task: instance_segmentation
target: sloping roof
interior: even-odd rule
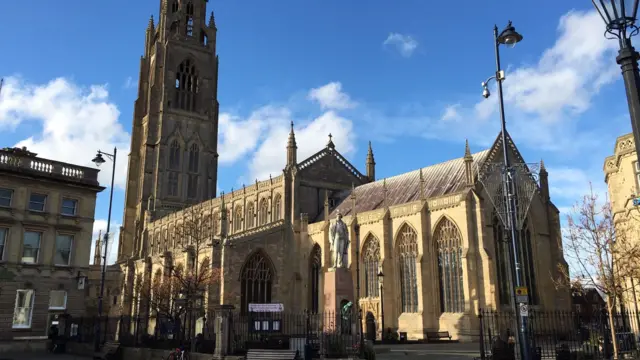
[[[420,199],[420,170],[422,170],[422,176],[424,184],[424,195],[427,199],[457,192],[463,190],[466,185],[465,180],[465,167],[464,158],[461,157],[402,174],[355,187],[356,203],[356,209],[358,213],[374,210],[381,208],[415,201]],[[338,199],[343,200],[331,213],[329,217],[333,218],[339,212],[344,215],[352,213],[352,201],[349,200],[352,190],[340,192]],[[480,166],[488,157],[491,152],[491,148],[473,154],[473,168],[476,175]],[[385,202],[384,187],[386,187],[386,205]]]

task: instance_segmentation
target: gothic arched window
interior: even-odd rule
[[[176,0],[174,0],[171,5],[171,12],[174,13],[178,11],[179,7],[178,1]]]
[[[189,172],[198,173],[199,169],[199,146],[195,143],[190,146],[189,151],[189,159],[188,168]]]
[[[258,225],[264,225],[267,223],[268,217],[269,207],[268,202],[266,198],[263,198],[260,202],[258,218]]]
[[[309,306],[310,310],[314,313],[318,313],[320,304],[319,300],[320,292],[320,276],[322,268],[322,252],[320,247],[317,243],[313,247],[310,258],[310,302]]]
[[[198,77],[197,71],[195,65],[192,60],[186,59],[180,64],[176,75],[175,94],[175,106],[180,109],[188,111],[195,111],[197,95],[199,90]]]
[[[211,217],[211,222],[212,236],[218,235],[220,230],[219,225],[218,227],[220,215],[219,214],[216,210]]]
[[[455,224],[446,217],[439,222],[434,233],[434,239],[438,256],[438,263],[440,290],[440,303],[442,312],[453,313],[460,313],[464,312],[463,270],[462,263],[462,238],[459,230]]]
[[[496,257],[497,281],[499,288],[499,299],[501,304],[506,305],[511,305],[514,294],[510,284],[511,259],[510,261],[511,232],[505,230],[498,216],[494,214],[493,224],[494,240],[496,248]],[[528,288],[529,303],[535,305],[538,303],[537,290],[537,282],[535,274],[535,260],[533,254],[532,240],[531,233],[527,221],[525,221],[523,229],[517,232],[518,239],[516,241],[518,252],[518,259],[520,263],[519,275],[522,280],[522,285]]]
[[[258,251],[253,254],[246,260],[241,273],[241,312],[245,314],[248,310],[248,304],[253,303],[271,303],[272,297],[272,288],[274,277],[274,273],[270,261],[262,251]]]
[[[177,140],[173,140],[170,145],[169,154],[169,168],[173,170],[179,170],[180,168],[181,147],[178,141]]]
[[[250,201],[247,205],[246,216],[245,215],[246,223],[246,228],[248,229],[254,227],[254,212],[255,212],[254,208],[254,204]]]
[[[186,16],[185,20],[186,28],[186,35],[190,37],[193,36],[193,30],[194,22],[193,24],[194,12],[194,7],[193,2],[189,1],[186,6]]]
[[[379,285],[378,274],[380,262],[380,245],[378,240],[374,235],[369,235],[365,241],[362,252],[362,259],[364,267],[365,293],[365,297],[379,297]]]
[[[410,226],[404,224],[399,232],[397,242],[398,267],[400,276],[401,302],[401,309],[403,313],[414,313],[418,312],[418,300],[417,277],[417,272],[416,265],[418,253],[417,234]]]
[[[179,196],[179,173],[175,172],[169,172],[168,175],[168,195],[173,196]]]
[[[233,220],[233,230],[237,232],[242,230],[242,221],[243,215],[241,206],[237,206],[235,209],[235,212]]]
[[[273,221],[276,221],[281,220],[282,211],[281,196],[277,193],[273,202]]]

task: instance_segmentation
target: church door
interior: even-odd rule
[[[366,317],[366,337],[368,340],[375,341],[376,337],[376,326],[375,319],[373,313],[369,312],[367,312]]]

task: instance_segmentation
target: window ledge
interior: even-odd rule
[[[31,325],[12,325],[12,330],[23,331],[27,330],[31,330]]]

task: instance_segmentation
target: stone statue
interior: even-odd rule
[[[348,229],[346,224],[342,220],[342,214],[338,213],[336,222],[330,227],[330,242],[333,259],[333,268],[341,268],[346,267],[348,247],[350,242],[348,236]]]

